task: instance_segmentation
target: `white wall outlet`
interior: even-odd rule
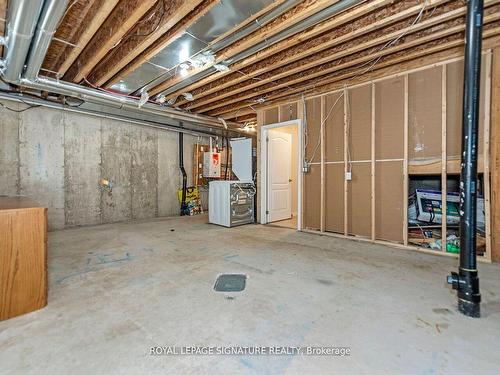
[[[351,181],[352,179],[352,172],[346,172],[345,177],[345,178],[347,181]]]

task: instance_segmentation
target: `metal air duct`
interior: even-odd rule
[[[36,76],[42,64],[53,34],[65,12],[68,0],[47,0],[42,12],[43,0],[10,0],[8,11],[7,40],[5,66],[3,73],[4,79],[12,83],[29,88],[42,91],[47,91],[67,96],[77,97],[90,102],[107,105],[140,113],[146,113],[168,117],[177,121],[181,121],[208,126],[221,127],[221,122],[213,117],[189,113],[151,103],[145,103],[141,107],[136,99],[49,78]],[[230,123],[236,132],[243,132],[238,123]],[[25,76],[21,76],[28,53],[29,52],[28,62]],[[33,40],[33,33],[38,23],[37,33]]]
[[[2,72],[4,79],[10,82],[16,82],[20,79],[38,20],[43,6],[43,0],[9,0],[8,13],[6,25],[6,43],[4,49],[3,60],[4,68]]]
[[[39,20],[35,37],[32,41],[31,47],[26,65],[26,69],[23,76],[24,77],[31,80],[37,77],[53,36],[65,12],[69,0],[46,0]]]

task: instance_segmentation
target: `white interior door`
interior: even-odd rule
[[[290,134],[270,129],[268,132],[268,209],[268,222],[272,222],[291,218],[291,169],[292,135]]]

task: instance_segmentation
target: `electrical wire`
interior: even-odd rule
[[[0,102],[0,107],[8,110],[13,112],[20,113],[21,113],[34,108],[41,107],[41,105],[33,105],[26,103],[24,101],[22,102],[28,105],[28,107],[20,110],[13,109],[7,106]]]
[[[338,102],[344,95],[344,92],[347,91],[347,85],[356,78],[364,74],[373,69],[383,56],[379,56],[362,64],[358,68],[369,65],[367,69],[363,71],[358,73],[354,76],[347,80],[344,84],[344,91],[334,103],[330,109],[327,116],[325,118],[321,123],[321,126],[323,126]],[[423,5],[420,11],[416,17],[407,29],[407,30],[402,33],[392,40],[383,45],[377,52],[380,52],[396,43],[403,37],[410,32],[410,28],[416,24],[421,21],[422,18],[427,5],[428,0],[425,0]],[[312,163],[314,159],[315,154],[321,143],[321,133],[318,136],[318,141],[314,149],[311,159],[306,162]],[[349,147],[346,151],[348,155],[349,161],[349,168],[351,168],[350,163],[350,152]],[[314,88],[315,84],[312,88],[306,89],[302,91],[302,97],[304,97],[304,93]],[[350,120],[350,115],[348,118],[348,123]],[[305,106],[305,102],[304,100],[304,108]],[[347,101],[347,107],[349,104]]]
[[[329,111],[327,115],[322,121],[320,127],[322,127],[326,122],[330,116],[334,109],[337,104],[342,97],[344,97],[344,93],[342,93],[337,99],[332,106]],[[317,150],[319,147],[321,143],[321,133],[318,137],[318,141],[313,151],[311,158],[308,162],[308,163],[312,163],[316,154]]]
[[[111,49],[115,48],[126,41],[131,38],[138,37],[146,37],[151,35],[158,30],[160,26],[164,20],[166,11],[165,0],[160,0],[162,1],[157,2],[161,4],[161,14],[156,24],[151,31],[141,34],[137,34],[133,33],[134,28],[127,34],[112,46]],[[148,21],[154,16],[156,15],[156,11],[147,18],[149,19],[142,20],[136,23],[135,26],[139,25]]]
[[[41,105],[36,105],[26,102],[20,97],[18,97],[19,101],[29,107],[19,110],[14,109],[0,102],[0,107],[16,113],[21,113],[33,108],[41,107]],[[19,94],[19,92],[14,90],[10,90],[0,89],[0,93],[1,92],[12,94]],[[37,95],[27,94],[27,95],[39,98]],[[0,79],[4,82],[5,82],[1,77]]]

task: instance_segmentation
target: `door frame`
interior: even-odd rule
[[[261,180],[260,184],[261,192],[260,196],[261,210],[261,224],[268,224],[268,214],[266,214],[268,206],[268,144],[266,140],[268,136],[268,131],[272,129],[293,125],[297,126],[297,144],[298,156],[297,169],[295,178],[298,180],[297,187],[297,230],[302,230],[302,187],[303,183],[302,178],[303,152],[303,129],[302,120],[298,119],[293,120],[265,125],[260,127],[261,153],[260,151],[261,164]]]

